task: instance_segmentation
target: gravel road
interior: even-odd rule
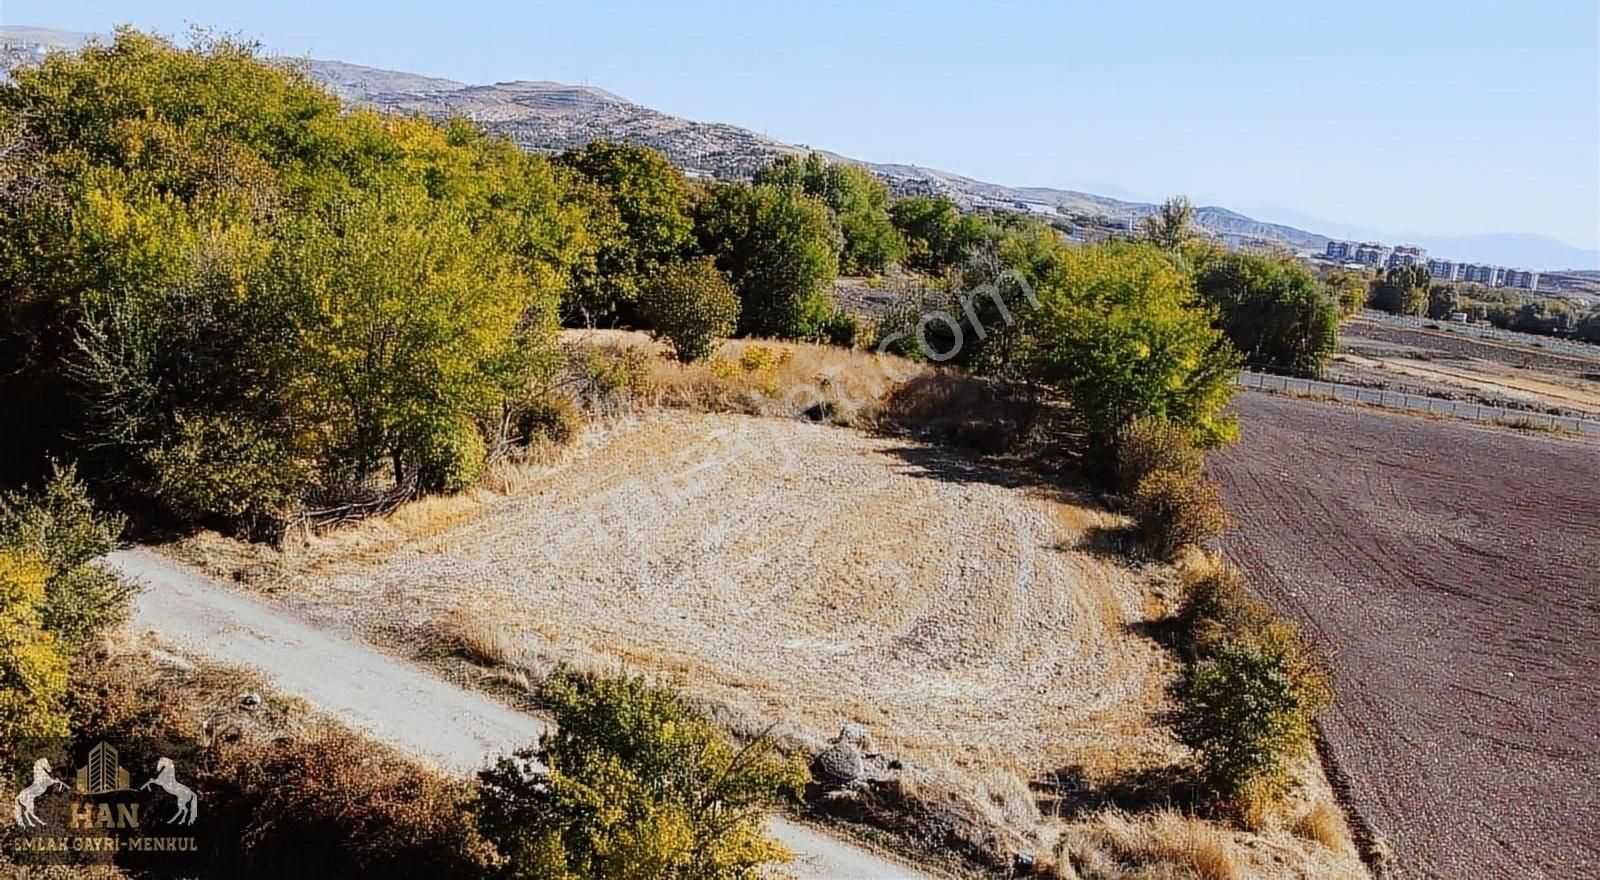
[[[410,663],[324,631],[219,584],[147,550],[133,549],[114,552],[108,562],[145,586],[137,600],[133,625],[137,632],[152,631],[167,642],[226,663],[252,668],[270,677],[282,691],[302,697],[319,710],[452,773],[469,773],[494,757],[536,740],[545,728],[544,722],[438,679]],[[797,853],[792,868],[800,878],[923,878],[931,876],[859,847],[776,816],[770,820],[771,833]]]

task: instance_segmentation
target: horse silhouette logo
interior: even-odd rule
[[[177,781],[175,777],[175,766],[171,758],[163,757],[157,761],[157,776],[149,780],[141,786],[141,790],[146,790],[152,785],[158,786],[176,798],[178,810],[172,818],[168,820],[168,824],[193,824],[197,816],[198,798],[193,790]]]
[[[66,783],[52,776],[49,761],[43,757],[33,763],[33,779],[31,784],[16,795],[14,814],[16,824],[20,827],[44,827],[47,823],[36,814],[34,805],[37,798],[53,788],[67,789]]]

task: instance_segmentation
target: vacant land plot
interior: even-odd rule
[[[612,435],[484,511],[429,534],[367,545],[356,535],[337,536],[311,553],[284,592],[310,615],[422,641],[440,618],[477,617],[561,657],[612,659],[681,676],[693,691],[758,719],[782,719],[813,740],[833,734],[846,722],[864,722],[885,747],[928,761],[975,767],[1053,769],[1090,741],[1099,746],[1143,738],[1172,662],[1156,643],[1127,630],[1147,615],[1148,578],[1116,561],[1072,549],[1090,529],[1115,523],[1111,514],[1065,504],[1012,484],[1011,478],[920,445],[800,421],[665,412],[613,430]]]
[[[1299,616],[1332,652],[1340,697],[1324,724],[1332,754],[1349,779],[1354,806],[1388,838],[1408,874],[1444,877],[1600,877],[1600,541],[1600,445],[1249,393],[1235,401],[1242,422],[1241,441],[1212,459],[1238,526],[1225,540],[1227,550],[1271,600]]]

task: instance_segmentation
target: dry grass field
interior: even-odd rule
[[[731,343],[711,362],[679,367],[654,355],[634,334],[583,333],[582,344],[645,349],[643,403],[592,423],[574,447],[540,462],[502,468],[489,488],[456,497],[423,499],[377,520],[315,536],[297,535],[276,551],[199,538],[168,550],[285,603],[311,621],[442,663],[451,673],[523,689],[558,664],[643,671],[675,681],[727,726],[749,735],[770,727],[790,746],[816,752],[848,722],[865,725],[882,750],[914,768],[897,783],[907,799],[959,809],[1047,859],[1082,868],[1086,877],[1351,877],[1364,875],[1331,792],[1314,763],[1299,768],[1305,787],[1284,814],[1252,832],[1170,814],[1128,813],[1117,786],[1174,767],[1185,755],[1163,722],[1179,663],[1150,632],[1173,611],[1177,580],[1171,567],[1134,562],[1104,541],[1127,521],[1094,502],[946,447],[837,425],[875,425],[891,398],[938,372],[867,354],[813,346]],[[839,407],[821,422],[781,417],[783,390],[804,379],[864,402],[852,417]]]

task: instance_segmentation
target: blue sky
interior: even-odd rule
[[[1281,2],[997,3],[916,2],[698,3],[694,4],[497,2],[473,4],[282,0],[270,3],[2,0],[0,22],[98,32],[122,22],[179,35],[196,23],[258,39],[271,51],[341,60],[477,82],[536,79],[591,83],[666,112],[748,126],[776,137],[877,161],[913,162],[1002,183],[1067,187],[1148,200],[1179,193],[1269,219],[1405,234],[1541,233],[1584,248],[1600,248],[1600,15],[1595,0],[1285,3]]]

